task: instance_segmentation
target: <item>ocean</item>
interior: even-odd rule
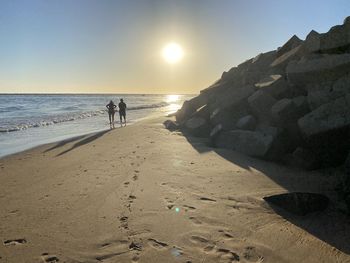
[[[72,95],[32,94],[10,95],[11,94],[0,95],[0,157],[19,152],[40,145],[66,139],[77,136],[105,130],[110,128],[107,111],[105,105],[112,99],[116,105],[122,97],[127,105],[127,125],[152,116],[156,116],[167,115],[174,112],[179,109],[184,101],[193,97],[195,95],[161,95],[127,94],[79,94]],[[114,127],[119,128],[119,114],[116,112],[115,119],[116,123]]]

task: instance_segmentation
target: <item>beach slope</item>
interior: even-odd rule
[[[171,133],[162,126],[162,117],[137,123],[133,125],[43,146],[4,158],[0,160],[0,262],[145,262],[162,263],[181,262],[185,263],[238,262],[350,262],[349,229],[346,218],[334,211],[331,205],[325,212],[308,215],[304,217],[294,216],[268,204],[263,200],[264,196],[292,191],[328,192],[331,187],[328,179],[315,172],[301,172],[244,156],[234,152],[209,148],[202,140],[186,137],[179,133]]]

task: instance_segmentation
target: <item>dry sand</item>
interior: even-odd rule
[[[179,133],[172,133],[163,128],[161,119],[153,119],[123,128],[43,146],[1,159],[0,166],[0,262],[151,262],[160,263],[181,262],[186,263],[239,262],[350,262],[350,230],[348,220],[331,207],[323,213],[316,213],[303,217],[293,216],[270,206],[263,201],[263,196],[290,191],[328,191],[332,187],[327,178],[316,173],[300,172],[228,151],[208,148],[200,139],[187,138]]]

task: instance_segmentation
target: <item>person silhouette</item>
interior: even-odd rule
[[[120,122],[122,126],[122,118],[124,118],[124,122],[126,126],[126,109],[127,107],[123,100],[124,99],[120,99],[120,103],[118,104],[119,110]]]
[[[115,108],[117,107],[111,99],[110,101],[106,106],[106,107],[108,110],[109,119],[110,125],[111,126],[113,125],[114,128],[114,122]]]

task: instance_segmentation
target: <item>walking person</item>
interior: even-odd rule
[[[111,128],[112,126],[112,124],[114,129],[114,122],[115,108],[117,107],[112,100],[106,105],[106,107],[108,110],[109,120]]]
[[[120,103],[118,105],[119,109],[120,123],[122,126],[122,118],[124,118],[124,122],[126,127],[126,109],[127,107],[123,100],[124,99],[120,99]]]

